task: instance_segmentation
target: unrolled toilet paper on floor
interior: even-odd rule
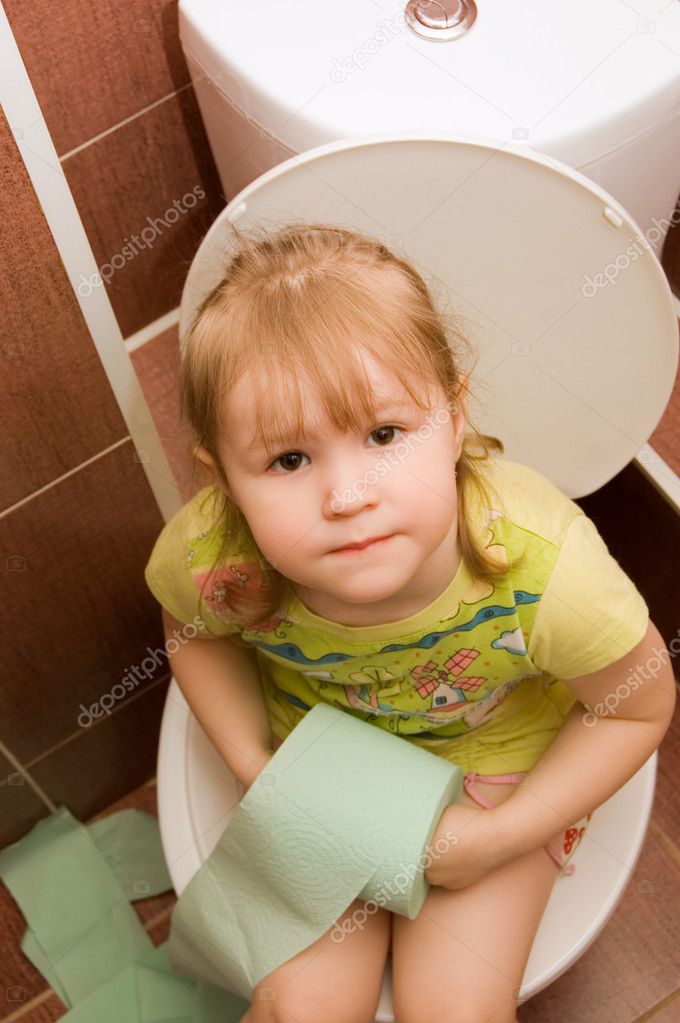
[[[154,816],[128,809],[83,826],[63,806],[0,854],[0,873],[29,923],[21,947],[70,1011],[63,1019],[79,1023],[96,1018],[99,1023],[136,1023],[168,1016],[192,1023],[238,1023],[248,1006],[255,986],[263,977],[328,931],[355,898],[370,900],[412,920],[419,912],[429,887],[424,877],[429,845],[445,806],[460,799],[464,775],[460,768],[336,708],[321,704],[314,706],[276,752],[240,802],[212,852],[188,884],[173,909],[169,941],[155,949],[129,902],[171,888]]]

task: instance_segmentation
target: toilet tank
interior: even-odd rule
[[[638,12],[617,0],[573,0],[568,4],[549,4],[542,0],[527,0],[519,7],[500,0],[479,0],[476,19],[466,32],[447,42],[417,36],[407,24],[404,3],[387,0],[379,8],[365,0],[347,0],[342,4],[322,4],[308,0],[261,0],[256,8],[229,0],[179,0],[179,34],[214,157],[228,201],[263,172],[305,150],[338,139],[382,131],[442,129],[531,148],[578,170],[610,192],[630,213],[649,242],[658,252],[672,220],[680,185],[680,5],[671,2],[659,11],[659,0],[638,0]]]

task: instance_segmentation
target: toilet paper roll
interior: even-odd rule
[[[429,862],[427,850],[444,808],[460,799],[464,776],[461,768],[388,732],[326,704],[316,704],[283,742],[241,801],[213,851],[184,890],[173,911],[168,950],[173,969],[250,999],[260,980],[334,927],[343,939],[338,919],[356,897],[366,901],[370,912],[381,906],[412,920],[418,913],[430,888],[423,875]]]

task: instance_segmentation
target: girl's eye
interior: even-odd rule
[[[390,443],[394,439],[393,435],[395,431],[401,432],[401,428],[397,427],[394,425],[384,425],[372,431],[371,436],[380,435],[379,441],[381,445]],[[385,437],[385,433],[387,433],[388,437]]]
[[[284,472],[295,471],[299,466],[299,460],[296,464],[295,460],[296,460],[308,457],[301,452],[292,451],[283,453],[274,460],[269,467],[272,469],[280,463],[285,467]]]
[[[297,451],[289,451],[281,454],[267,467],[273,470],[276,466],[280,465],[283,470],[283,474],[290,474],[300,467],[300,460],[308,457],[304,453]],[[395,431],[401,433],[402,429],[394,425],[385,425],[372,430],[369,436],[378,438],[378,446],[385,446],[393,441]]]

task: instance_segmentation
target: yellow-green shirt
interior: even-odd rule
[[[625,655],[645,636],[649,610],[638,590],[607,549],[592,520],[541,473],[521,464],[500,458],[482,464],[495,491],[490,508],[471,494],[472,521],[478,524],[478,538],[506,563],[526,551],[525,565],[492,584],[474,579],[462,561],[447,587],[433,602],[409,618],[378,626],[348,627],[312,614],[288,586],[276,614],[256,627],[242,627],[224,600],[230,590],[260,586],[264,559],[248,529],[232,540],[215,566],[225,536],[216,512],[216,488],[205,487],[166,524],[155,545],[145,571],[146,583],[158,601],[177,619],[216,636],[238,635],[256,650],[272,732],[283,740],[315,702],[326,702],[461,765],[463,770],[491,774],[530,770],[552,740],[576,699],[562,681],[597,671]]]

